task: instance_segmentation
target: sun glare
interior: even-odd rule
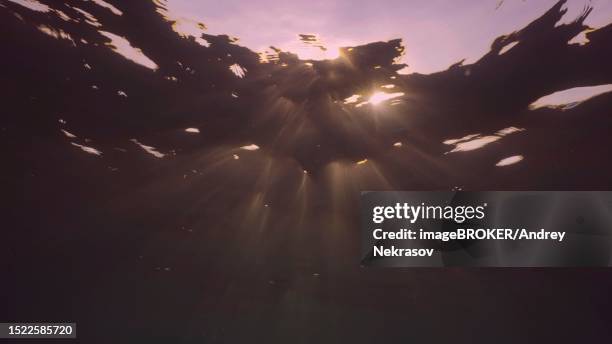
[[[402,92],[390,93],[380,92],[376,92],[369,98],[368,102],[373,105],[376,105],[381,103],[382,102],[395,98],[403,96],[405,94]]]

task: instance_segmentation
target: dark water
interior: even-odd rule
[[[209,47],[177,35],[152,1],[110,1],[123,15],[92,3],[43,1],[49,11],[34,11],[8,1],[0,1],[0,64],[2,173],[2,235],[0,255],[3,296],[0,306],[0,321],[76,321],[82,343],[135,342],[159,343],[340,342],[607,342],[612,335],[608,324],[612,276],[607,269],[443,269],[360,269],[357,198],[361,190],[609,190],[612,185],[610,152],[612,145],[612,94],[607,93],[569,107],[530,109],[529,105],[544,95],[574,87],[612,84],[612,25],[588,33],[588,45],[570,45],[566,42],[584,30],[581,17],[571,24],[555,25],[562,15],[561,2],[525,28],[495,40],[489,53],[472,65],[456,64],[441,73],[401,75],[395,72],[404,67],[393,62],[404,52],[399,40],[343,48],[339,59],[307,62],[290,53],[271,48],[267,62],[228,36],[202,35]],[[146,58],[135,62],[115,52],[109,44],[120,45],[122,36]],[[326,49],[316,36],[303,35],[303,43]],[[505,46],[520,42],[501,55]]]

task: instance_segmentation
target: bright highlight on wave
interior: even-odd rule
[[[166,155],[165,154],[158,152],[155,147],[146,145],[143,144],[136,139],[129,140],[133,142],[140,147],[148,153],[152,155],[157,158],[162,158]]]
[[[525,158],[521,155],[516,155],[514,156],[508,157],[501,160],[497,163],[496,162],[496,166],[500,167],[515,164],[523,160]]]
[[[498,54],[501,55],[505,54],[507,52],[521,42],[517,41],[508,44],[501,49]]]
[[[349,104],[356,103],[361,97],[361,95],[359,95],[355,94],[351,96],[344,99],[344,104]]]
[[[445,140],[443,143],[447,145],[454,145],[455,147],[450,151],[445,153],[445,154],[457,152],[462,152],[475,150],[483,147],[491,143],[495,142],[508,135],[526,130],[522,128],[512,127],[508,127],[498,131],[493,135],[482,136],[481,134],[473,134],[465,136],[459,139],[453,139]]]
[[[76,44],[72,37],[67,33],[60,29],[55,29],[51,27],[44,25],[38,25],[38,30],[53,38],[67,40],[71,42],[73,46],[76,46]]]
[[[201,36],[207,28],[205,24],[201,22],[182,16],[178,15],[172,11],[168,10],[166,2],[162,0],[155,0],[153,1],[157,6],[157,12],[167,21],[172,23],[171,26],[173,31],[183,38],[192,38],[199,44],[205,47],[209,47],[210,43]]]
[[[100,6],[108,9],[114,14],[120,16],[123,14],[122,11],[121,11],[112,5],[102,0],[92,0],[92,1]]]
[[[158,65],[144,54],[141,49],[132,46],[130,42],[125,38],[109,32],[103,31],[98,32],[112,41],[105,44],[109,47],[115,52],[127,59],[132,61],[145,67],[154,70],[158,70]]]
[[[92,147],[82,145],[72,142],[71,141],[71,145],[75,146],[79,148],[83,151],[90,154],[97,155],[99,155],[98,156],[102,154],[102,152]]]
[[[70,138],[76,138],[77,136],[71,133],[66,130],[62,129],[59,130],[67,137]]]
[[[589,43],[590,41],[587,37],[586,35],[590,32],[594,31],[594,29],[588,29],[583,31],[579,34],[574,37],[570,40],[568,42],[569,45],[576,44],[582,46],[583,46]]]
[[[10,1],[34,11],[41,12],[47,12],[51,9],[46,5],[41,3],[35,0],[8,0]]]
[[[229,68],[236,76],[240,78],[244,78],[246,76],[246,72],[247,70],[238,64],[234,64],[230,66],[229,67]]]
[[[533,110],[544,107],[560,108],[564,110],[572,108],[593,97],[612,91],[612,84],[605,84],[605,85],[582,87],[578,87],[556,92],[538,99],[528,107]]]
[[[251,151],[258,150],[260,147],[254,144],[250,144],[252,145],[247,145],[240,147],[241,149]]]
[[[85,22],[92,26],[97,28],[102,26],[102,25],[95,16],[88,12],[77,7],[70,7],[81,14],[85,17]]]

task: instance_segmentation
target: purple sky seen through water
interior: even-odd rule
[[[385,0],[381,1],[345,0],[319,0],[297,1],[260,0],[256,1],[232,0],[216,1],[168,0],[168,8],[173,17],[187,18],[205,23],[208,27],[207,32],[213,34],[226,34],[240,38],[239,43],[256,51],[263,51],[270,45],[297,53],[300,57],[320,59],[334,56],[337,47],[363,44],[376,41],[402,38],[407,49],[403,61],[409,65],[409,72],[429,73],[446,69],[450,65],[464,58],[467,63],[474,62],[487,51],[494,38],[521,28],[550,8],[558,0],[506,0],[498,7],[499,0]],[[568,12],[562,21],[571,21],[581,12],[585,5],[590,4],[595,8],[585,23],[593,27],[599,27],[612,22],[612,1],[600,0],[569,0],[567,4]],[[304,44],[297,38],[300,33],[317,34],[329,50],[325,52],[318,48]]]

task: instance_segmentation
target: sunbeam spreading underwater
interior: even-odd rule
[[[2,179],[8,191],[2,195],[5,230],[0,259],[16,261],[26,270],[48,275],[52,266],[65,266],[46,287],[48,294],[84,290],[68,307],[38,292],[38,278],[20,271],[10,272],[30,284],[11,287],[16,295],[37,295],[31,303],[8,305],[18,315],[30,320],[35,308],[42,319],[105,319],[111,329],[133,324],[127,336],[142,336],[142,324],[156,324],[161,333],[170,333],[183,324],[188,333],[204,333],[207,339],[223,334],[241,343],[272,321],[280,324],[274,338],[294,340],[294,333],[315,327],[326,333],[333,322],[341,326],[360,324],[362,339],[375,340],[385,312],[399,312],[402,307],[422,307],[450,322],[442,309],[449,298],[424,301],[428,292],[455,283],[467,299],[451,301],[470,308],[470,293],[496,293],[471,277],[480,276],[494,287],[509,281],[501,276],[462,273],[440,276],[424,271],[402,275],[389,283],[411,295],[399,303],[378,287],[388,272],[361,275],[358,265],[359,239],[358,227],[359,193],[365,190],[586,190],[611,188],[612,106],[612,25],[592,29],[583,23],[593,10],[589,5],[574,21],[562,23],[564,0],[524,27],[493,40],[489,52],[472,64],[459,63],[433,74],[404,74],[400,56],[410,53],[399,38],[331,50],[317,34],[301,33],[300,43],[329,58],[307,59],[274,47],[261,54],[245,47],[233,36],[207,34],[205,23],[172,19],[163,0],[101,1],[1,0],[0,5],[2,119],[0,137],[3,149]],[[558,275],[541,283],[550,287],[577,288],[570,277]],[[544,292],[526,296],[517,291],[497,302],[511,308],[514,294],[534,300]],[[534,276],[527,271],[513,273],[514,282],[528,283]],[[590,288],[590,293],[604,295],[610,280]],[[353,311],[369,308],[369,315],[360,320]],[[299,322],[286,315],[300,312]],[[161,298],[168,289],[176,296]],[[578,98],[560,93],[569,90]],[[172,322],[160,314],[172,314]],[[424,324],[420,331],[433,330]]]

